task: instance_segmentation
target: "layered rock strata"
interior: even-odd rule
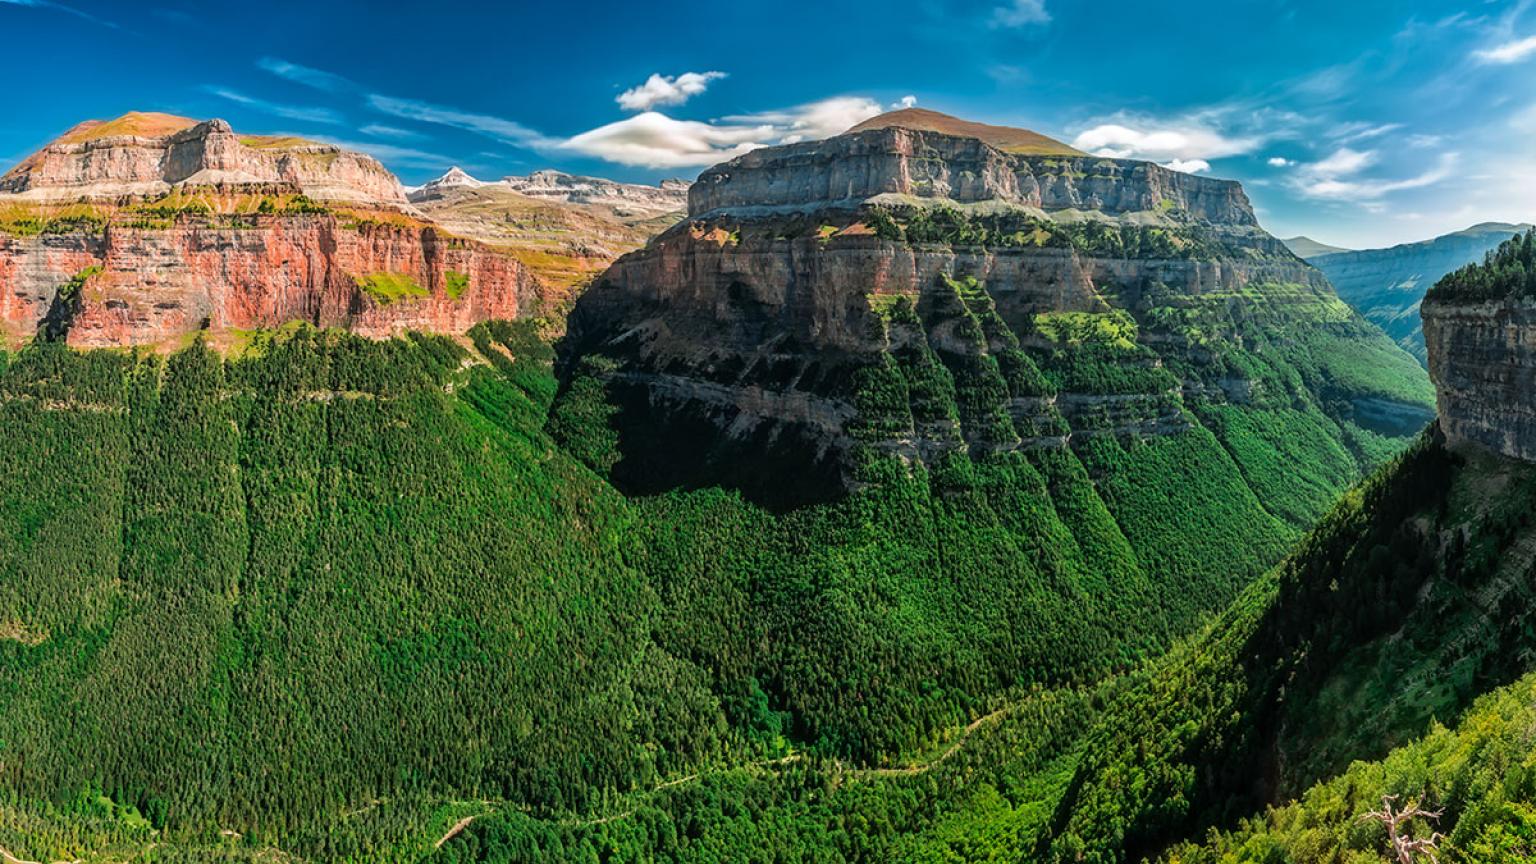
[[[1511,457],[1536,462],[1536,299],[1509,298],[1476,302],[1425,300],[1421,308],[1430,374],[1436,385],[1440,427],[1452,443],[1473,443]]]
[[[1119,159],[1007,153],[977,139],[891,126],[820,141],[759,150],[704,172],[689,192],[689,219],[619,261],[583,295],[569,321],[560,365],[568,387],[585,375],[602,379],[624,431],[614,477],[644,490],[693,483],[855,486],[862,451],[931,463],[958,449],[975,454],[1066,445],[1098,435],[1161,436],[1188,429],[1183,393],[1192,388],[1227,399],[1220,385],[1180,380],[1204,363],[1222,377],[1211,340],[1241,343],[1287,316],[1313,327],[1322,308],[1341,326],[1358,327],[1321,276],[1259,227],[1240,185]],[[742,455],[779,466],[775,477],[740,477]],[[1084,371],[1082,356],[1114,372]],[[1165,368],[1164,357],[1178,359],[1178,372]],[[1081,346],[1074,327],[1091,330]]]
[[[518,318],[538,311],[542,289],[516,260],[473,242],[449,237],[432,228],[349,223],[331,214],[298,216],[247,216],[238,224],[211,225],[198,218],[181,218],[168,227],[139,227],[127,219],[114,220],[99,230],[17,237],[0,234],[0,323],[12,344],[33,336],[64,294],[79,292],[79,308],[70,315],[67,341],[80,346],[159,344],[193,332],[256,329],[302,320],[321,327],[342,327],[367,336],[384,337],[411,329],[456,334],[487,318]]]
[[[166,115],[131,114],[106,123],[92,121],[76,127],[0,177],[0,194],[24,201],[114,200],[129,197],[155,197],[182,186],[236,186],[283,184],[317,200],[406,206],[406,197],[397,179],[374,158],[326,144],[282,136],[238,136],[223,119],[198,122]]]

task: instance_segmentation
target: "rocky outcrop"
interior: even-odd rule
[[[1423,326],[1431,377],[1436,385],[1440,426],[1451,443],[1473,443],[1515,458],[1536,462],[1536,300],[1513,298],[1475,302],[1425,300],[1422,306]]]
[[[561,347],[561,370],[571,399],[584,378],[600,379],[622,431],[614,479],[643,492],[696,483],[732,483],[746,489],[853,488],[866,452],[933,464],[956,449],[978,454],[1060,447],[1101,435],[1147,438],[1188,430],[1183,393],[1214,401],[1252,397],[1252,388],[1223,366],[1213,345],[1259,345],[1285,323],[1289,340],[1328,326],[1359,328],[1319,274],[1259,228],[1241,187],[1131,161],[1008,154],[980,140],[896,127],[857,132],[824,141],[758,150],[704,172],[690,192],[690,218],[619,261],[578,300]],[[761,477],[741,476],[740,465],[777,465]],[[1105,348],[1079,347],[1078,325]]]
[[[892,127],[858,132],[824,140],[754,151],[703,172],[689,191],[689,215],[698,219],[718,215],[750,216],[782,212],[811,212],[831,208],[855,208],[882,195],[966,203],[988,202],[1053,212],[1091,211],[1110,216],[1139,213],[1177,217],[1236,227],[1257,227],[1252,208],[1239,183],[1180,173],[1151,163],[1086,156],[1040,156],[1008,154],[977,139]]]
[[[404,206],[407,202],[397,179],[374,158],[334,146],[292,137],[238,136],[224,120],[194,121],[162,115],[131,114],[107,123],[94,122],[80,125],[0,177],[0,194],[21,201],[107,201],[131,197],[155,197],[179,187],[286,185],[316,200]]]
[[[168,227],[137,227],[132,219],[114,219],[101,230],[0,237],[0,322],[9,343],[29,339],[65,295],[78,290],[80,306],[68,316],[67,341],[80,346],[159,344],[199,331],[219,332],[281,326],[290,321],[305,321],[320,327],[341,327],[371,337],[387,337],[410,329],[457,334],[488,318],[518,318],[541,311],[542,289],[516,260],[471,241],[452,238],[434,228],[351,223],[330,214],[294,216],[251,216],[215,222],[186,216]]]

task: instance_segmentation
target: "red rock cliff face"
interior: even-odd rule
[[[301,320],[323,327],[342,327],[370,337],[383,337],[412,329],[456,334],[487,318],[519,318],[539,311],[541,288],[519,262],[471,241],[446,237],[435,229],[366,224],[350,228],[333,215],[244,216],[240,227],[212,226],[197,218],[181,219],[171,228],[139,228],[117,220],[101,231],[17,237],[0,235],[0,321],[10,342],[30,338],[55,302],[60,288],[79,274],[89,273],[67,336],[71,345],[90,346],[156,344],[200,330],[255,329]],[[398,298],[386,300],[359,287],[359,280],[382,273],[414,287]]]

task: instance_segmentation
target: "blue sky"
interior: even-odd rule
[[[1486,220],[1536,220],[1536,0],[1434,2],[1256,0],[1168,3],[1053,0],[838,0],[708,4],[582,3],[247,3],[0,0],[1,66],[12,86],[0,132],[0,161],[9,166],[78,121],[146,109],[229,120],[239,131],[296,133],[370,151],[412,184],[457,164],[485,179],[547,167],[632,180],[685,176],[750,147],[832,134],[875,112],[909,102],[973,119],[1031,128],[1097,152],[1145,159],[1244,182],[1269,230],[1358,247],[1420,239]]]

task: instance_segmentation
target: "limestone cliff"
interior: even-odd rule
[[[1451,443],[1474,443],[1512,457],[1536,462],[1536,231],[1506,241],[1480,265],[1472,265],[1447,275],[1429,291],[1421,307],[1430,374],[1436,386],[1440,425]]]
[[[568,390],[586,375],[602,381],[623,429],[614,477],[644,490],[715,481],[762,487],[849,488],[868,453],[933,464],[947,453],[1062,447],[1100,435],[1159,436],[1187,430],[1189,401],[1318,400],[1322,384],[1259,381],[1270,374],[1230,364],[1227,350],[1286,350],[1318,333],[1382,338],[1336,299],[1324,278],[1260,228],[1239,185],[1136,162],[1093,157],[1007,153],[982,140],[896,126],[866,129],[823,141],[758,150],[704,172],[689,192],[690,218],[619,261],[582,296],[570,319],[561,357]],[[1339,390],[1330,403],[1338,416],[1363,420],[1366,393]],[[1386,398],[1410,403],[1421,420],[1426,392]],[[773,465],[773,476],[741,477],[741,465]]]
[[[28,201],[108,200],[162,195],[179,186],[291,185],[313,199],[402,206],[407,202],[397,179],[373,158],[328,144],[281,136],[238,136],[223,119],[198,122],[169,115],[130,113],[110,122],[90,121],[80,124],[0,177],[0,194]]]

